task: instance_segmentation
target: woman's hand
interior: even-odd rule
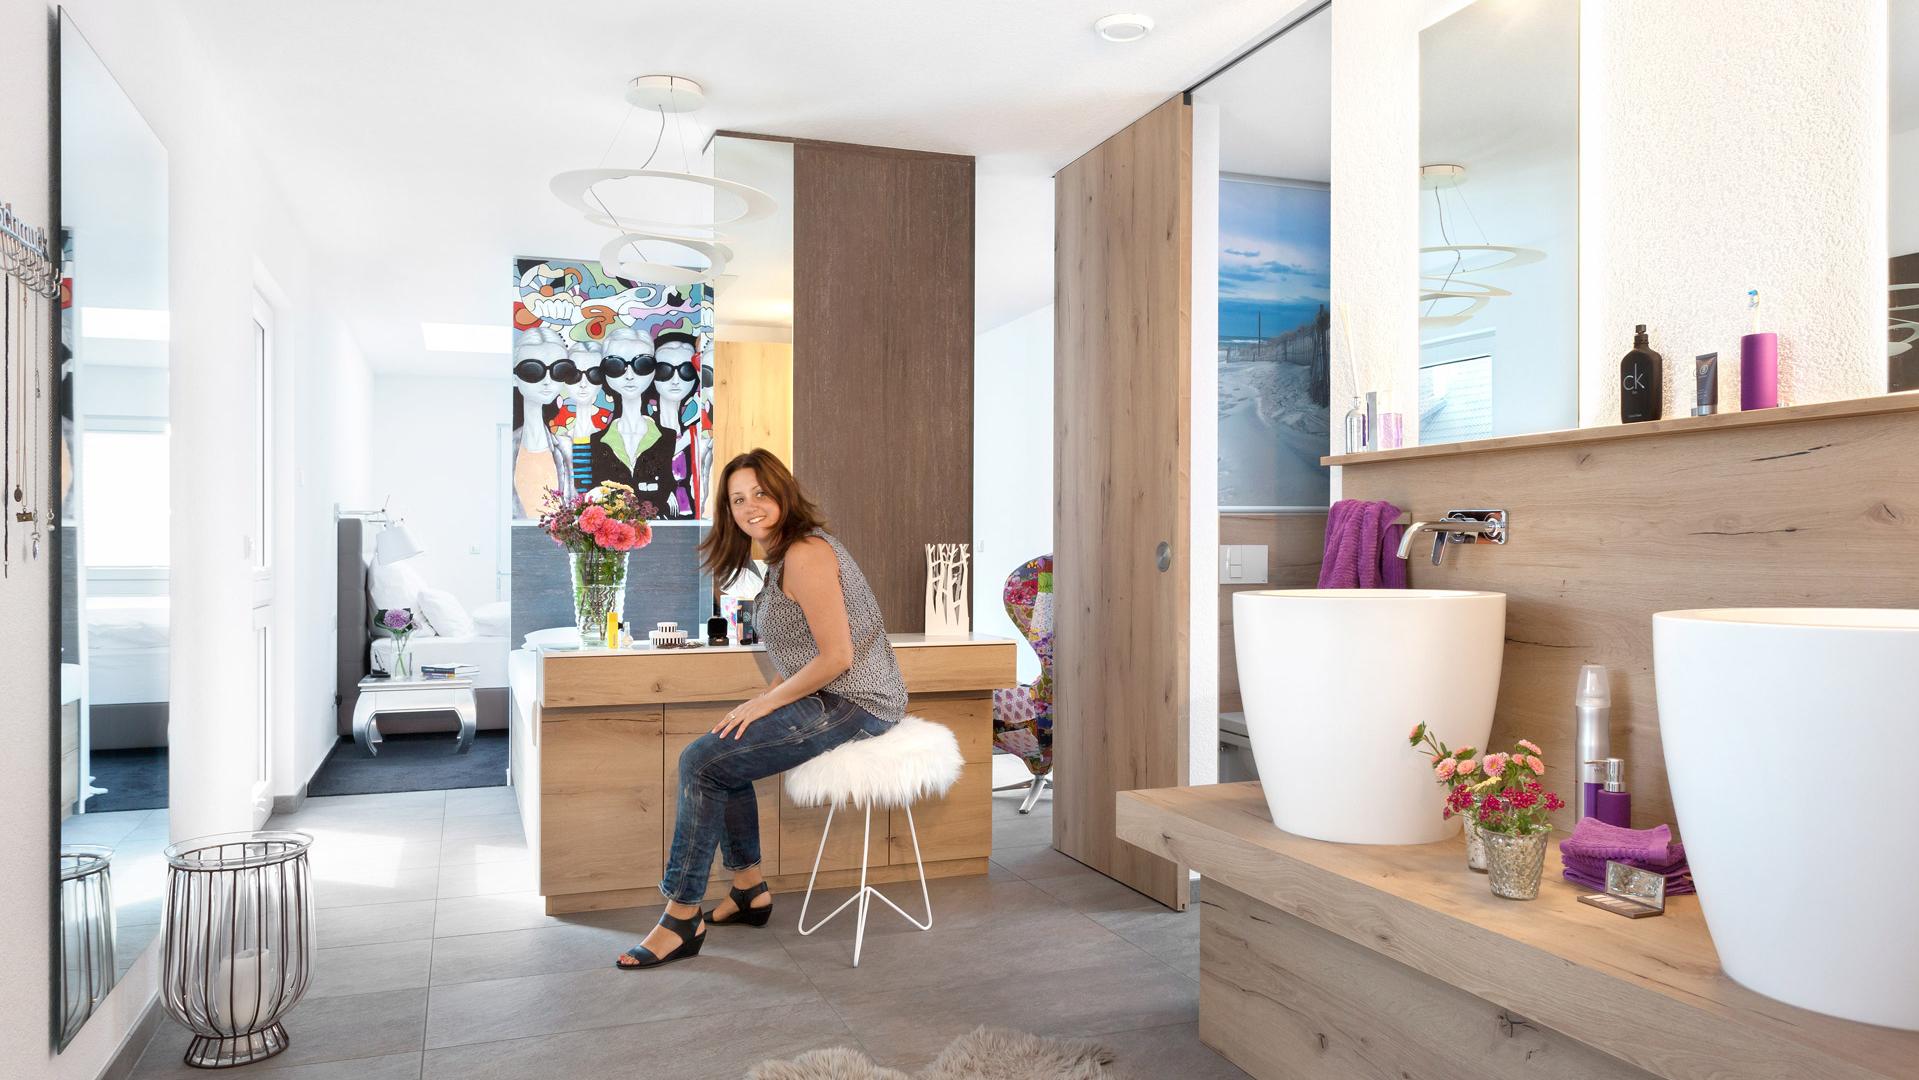
[[[711,732],[723,738],[730,736],[738,740],[748,725],[771,712],[776,707],[766,701],[764,695],[739,704],[731,710]]]

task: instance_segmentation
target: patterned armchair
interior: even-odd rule
[[[994,692],[995,746],[1022,759],[1034,777],[1019,812],[1028,814],[1049,782],[1052,768],[1053,703],[1053,557],[1049,554],[1032,559],[1015,570],[1008,578],[1002,596],[1009,617],[1031,645],[1040,662],[1040,675],[1033,683]]]

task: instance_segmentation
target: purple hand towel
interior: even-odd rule
[[[1407,583],[1405,562],[1397,558],[1397,545],[1404,526],[1395,524],[1401,513],[1399,508],[1387,501],[1340,500],[1330,508],[1318,587],[1323,589],[1378,588],[1405,588]]]
[[[1683,845],[1672,841],[1669,826],[1661,824],[1651,829],[1638,830],[1609,825],[1593,817],[1585,817],[1578,820],[1570,837],[1559,844],[1562,855],[1573,855],[1594,858],[1646,863],[1653,866],[1666,866],[1684,859]]]

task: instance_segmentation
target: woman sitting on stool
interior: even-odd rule
[[[751,564],[753,543],[763,548],[769,566],[758,607],[757,629],[778,677],[765,692],[731,710],[713,730],[690,744],[681,755],[678,815],[661,889],[668,901],[659,925],[617,961],[621,968],[652,967],[698,954],[708,925],[767,925],[772,905],[761,871],[754,781],[788,770],[845,742],[882,733],[906,714],[907,691],[883,625],[878,602],[857,564],[824,524],[786,466],[767,450],[757,449],[727,462],[717,484],[726,504],[701,548],[704,567],[724,585]],[[732,890],[708,915],[699,909],[716,846],[732,874]]]

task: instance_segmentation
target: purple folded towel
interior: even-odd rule
[[[1593,817],[1585,817],[1578,820],[1570,837],[1559,844],[1562,855],[1573,855],[1604,860],[1608,859],[1647,863],[1649,867],[1670,865],[1684,860],[1683,844],[1672,841],[1669,826],[1661,824],[1651,829],[1637,830],[1609,825]]]
[[[1323,589],[1378,588],[1405,588],[1407,583],[1406,564],[1397,557],[1397,545],[1404,526],[1395,524],[1401,513],[1399,508],[1386,501],[1341,500],[1330,507],[1318,587]]]

